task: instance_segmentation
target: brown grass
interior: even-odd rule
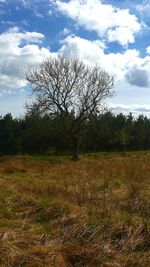
[[[149,200],[150,192],[150,185],[149,181],[150,173],[150,152],[139,152],[137,153],[111,154],[99,154],[83,156],[79,162],[74,163],[67,159],[53,158],[41,159],[24,156],[0,158],[0,207],[1,211],[0,216],[0,266],[5,267],[43,267],[137,267],[145,267],[150,266],[150,234],[149,230],[150,222],[150,204]]]

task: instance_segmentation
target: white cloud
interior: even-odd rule
[[[119,80],[126,79],[128,83],[132,85],[136,85],[140,87],[149,87],[150,85],[149,81],[150,73],[150,55],[143,58],[140,57],[139,53],[136,49],[128,50],[122,53],[105,53],[105,44],[100,41],[91,41],[72,35],[66,38],[63,42],[63,44],[59,52],[68,57],[78,58],[89,64],[97,64],[113,75]]]
[[[149,47],[148,46],[146,50],[147,54],[150,54],[150,46]]]
[[[26,85],[26,81],[24,80],[25,70],[27,66],[31,65],[35,65],[39,64],[42,60],[50,55],[49,50],[43,47],[40,48],[39,45],[42,41],[44,37],[44,35],[40,33],[36,32],[20,32],[18,28],[14,27],[15,28],[11,28],[6,32],[2,33],[0,36],[0,74],[1,72],[0,81],[0,88],[1,90],[5,88],[8,90],[13,89],[20,88]]]
[[[141,87],[149,87],[150,83],[149,84],[150,80],[149,77],[150,73],[147,69],[140,67],[134,66],[130,69],[129,69],[125,76],[126,76],[127,81],[132,85],[135,85]]]
[[[85,29],[95,31],[101,37],[107,37],[108,41],[118,41],[122,45],[126,45],[129,43],[133,43],[135,39],[135,35],[141,30],[142,26],[138,21],[137,17],[133,14],[130,14],[129,9],[122,9],[116,8],[109,4],[105,4],[99,0],[71,0],[68,2],[58,0],[54,1],[50,1],[56,6],[59,11],[63,13],[77,22],[77,24],[85,28]]]
[[[142,14],[147,15],[149,15],[150,9],[150,1],[148,0],[143,0],[141,4],[137,5],[136,9]]]
[[[148,53],[150,52],[150,47],[147,47],[147,55],[143,58],[140,57],[139,53],[136,49],[128,50],[122,53],[107,53],[105,51],[107,48],[105,42],[98,40],[92,41],[81,38],[74,35],[70,35],[61,41],[61,47],[58,52],[68,57],[77,58],[82,60],[88,64],[97,64],[116,77],[116,80],[124,80],[133,85],[140,87],[150,87],[150,57]],[[0,35],[0,59],[1,57],[0,66],[0,91],[3,95],[2,90],[13,90],[17,88],[21,88],[25,86],[26,82],[24,78],[25,73],[25,69],[30,65],[35,66],[40,64],[43,59],[48,57],[53,54],[58,54],[56,53],[52,53],[46,48],[42,46],[44,35],[40,33],[36,32],[22,32],[16,27],[14,27],[5,32]]]
[[[99,62],[99,58],[101,58],[103,54],[103,49],[105,45],[100,41],[89,41],[85,39],[72,35],[71,35],[62,41],[62,45],[63,44],[59,52],[63,54],[65,56],[74,58],[78,58],[82,60],[84,60],[84,62],[91,64],[95,64]]]
[[[130,112],[134,114],[134,116],[139,116],[137,115],[143,114],[150,116],[150,105],[142,104],[144,105],[134,104],[129,104],[131,105],[126,104],[114,103],[110,103],[108,104],[110,109],[115,112],[118,113],[122,112],[126,114],[130,114],[128,113]]]
[[[130,43],[134,43],[134,37],[133,33],[129,28],[125,27],[119,27],[113,30],[109,30],[108,33],[108,39],[110,42],[114,41],[118,41],[120,44],[124,46],[127,45],[127,40],[129,44]]]

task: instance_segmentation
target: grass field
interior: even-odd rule
[[[149,229],[150,223],[149,219],[150,211],[150,152],[139,152],[135,153],[126,153],[94,154],[82,156],[80,161],[73,162],[66,158],[49,158],[22,156],[0,158],[0,261],[0,266],[5,267],[11,266],[16,267],[26,266],[31,267],[101,267],[146,267],[150,266],[150,234]]]

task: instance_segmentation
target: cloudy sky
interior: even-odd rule
[[[107,101],[111,109],[115,111],[132,112],[135,114],[143,113],[150,117],[150,15],[150,0],[46,0],[0,0],[0,114],[3,115],[10,112],[15,116],[23,115],[25,102],[30,100],[29,96],[30,91],[24,78],[24,74],[27,66],[38,66],[43,59],[55,53],[60,53],[65,56],[75,58],[79,58],[88,64],[97,64],[115,77],[115,97]]]

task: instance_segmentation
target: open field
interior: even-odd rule
[[[149,230],[150,222],[150,197],[150,152],[136,152],[138,153],[102,154],[94,154],[82,156],[80,162],[73,162],[66,158],[37,158],[25,156],[5,157],[0,157],[0,262],[0,266],[5,267],[21,267],[25,266],[32,267],[103,267],[146,267],[150,266],[150,234]]]

